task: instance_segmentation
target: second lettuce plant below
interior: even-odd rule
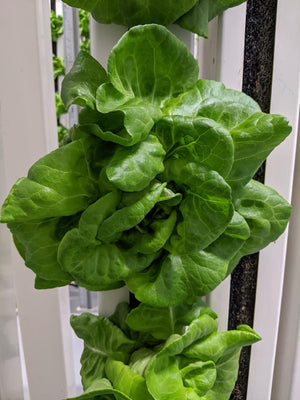
[[[228,400],[237,377],[241,347],[256,343],[260,338],[252,329],[245,325],[239,326],[236,330],[218,333],[217,328],[216,316],[199,298],[192,304],[182,303],[176,306],[164,308],[156,308],[141,304],[135,309],[131,311],[126,303],[120,303],[114,315],[108,318],[87,314],[71,317],[71,324],[77,335],[84,340],[84,349],[81,360],[82,365],[81,374],[85,392],[75,400],[91,399],[161,400]]]

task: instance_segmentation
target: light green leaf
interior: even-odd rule
[[[245,94],[231,89],[226,89],[222,83],[208,80],[199,80],[192,89],[183,93],[176,98],[166,102],[163,111],[163,115],[190,117],[202,117],[211,119],[218,123],[224,128],[230,130],[239,124],[253,114],[261,111],[257,103]]]
[[[81,369],[82,383],[84,388],[90,387],[94,380],[105,377],[105,363],[109,357],[110,358],[124,362],[128,360],[130,352],[131,352],[134,346],[134,342],[128,339],[121,330],[105,317],[99,317],[88,313],[84,313],[78,316],[71,316],[71,324],[77,336],[84,340],[84,350],[81,359],[82,368]]]
[[[203,400],[228,400],[233,389],[237,378],[239,366],[239,360],[240,352],[243,346],[247,346],[253,344],[261,339],[251,328],[245,325],[242,325],[238,327],[236,331],[229,331],[211,335],[206,340],[197,342],[193,344],[188,348],[183,351],[184,355],[192,359],[199,359],[204,361],[211,360],[215,363],[217,371],[217,378],[212,388],[203,398]]]
[[[279,145],[288,135],[291,131],[291,127],[288,122],[284,117],[277,115],[272,115],[261,113],[255,113],[230,131],[234,142],[234,161],[232,169],[226,180],[232,188],[235,196],[239,193],[243,186],[248,183],[262,163],[275,147]]]
[[[124,364],[123,362],[111,359],[108,359],[105,366],[105,371],[108,378],[112,383],[114,388],[125,394],[133,400],[153,400],[147,389],[145,378],[131,370],[129,366]]]
[[[159,107],[149,102],[137,97],[133,98],[126,96],[119,92],[110,84],[104,84],[99,87],[96,97],[97,110],[104,115],[98,121],[100,129],[98,135],[104,140],[120,144],[124,146],[131,146],[145,139],[151,130],[155,122],[161,118],[161,112]],[[122,126],[119,130],[110,125],[110,129],[105,129],[107,124],[105,119],[111,121],[112,119],[116,119],[122,121]]]
[[[91,384],[85,391],[84,393],[78,396],[66,399],[64,400],[105,400],[109,399],[124,400],[132,400],[124,394],[113,388],[110,382],[105,378],[100,379],[95,379]]]
[[[30,169],[28,173],[28,178],[22,178],[18,180],[11,190],[3,205],[1,212],[1,222],[25,221],[38,220],[46,218],[72,215],[84,209],[97,198],[97,183],[94,177],[88,162],[91,159],[92,145],[95,149],[98,145],[92,138],[87,142],[83,140],[78,140],[53,151],[36,162]]]
[[[94,110],[95,104],[96,91],[99,86],[107,80],[106,70],[91,56],[86,51],[81,51],[77,56],[71,69],[62,82],[61,97],[67,109],[73,104],[77,104],[81,106],[87,106]]]
[[[32,270],[41,278],[48,281],[59,281],[61,286],[65,285],[71,282],[72,278],[70,275],[62,270],[57,260],[57,252],[60,241],[56,233],[58,226],[59,220],[58,218],[48,219],[49,220],[39,221],[23,222],[19,223],[15,222],[8,224],[8,226],[15,238],[16,246],[25,261],[25,265]],[[44,286],[46,286],[46,282],[44,282]]]
[[[177,305],[163,308],[153,307],[142,303],[136,308],[130,311],[126,319],[126,322],[131,329],[137,331],[150,333],[154,338],[167,340],[169,336],[175,333],[182,334],[185,326],[190,324],[195,319],[204,313],[209,313],[216,318],[216,316],[205,304],[200,298],[196,298],[194,303],[181,303]]]
[[[150,134],[147,139],[129,148],[119,147],[110,161],[107,165],[106,172],[108,179],[120,190],[132,192],[144,190],[156,176],[158,174],[162,172],[164,168],[163,161],[165,152],[162,146],[156,137]]]
[[[78,229],[74,229],[67,232],[61,243],[58,250],[58,260],[63,270],[70,274],[77,284],[90,290],[98,291],[115,289],[124,285],[123,280],[127,278],[130,273],[142,270],[148,267],[156,256],[156,254],[147,255],[135,254],[126,251],[114,244],[103,244],[96,240],[90,240],[83,237]]]
[[[198,74],[198,64],[185,45],[165,28],[157,25],[146,25],[132,28],[125,34],[111,52],[108,63],[108,73],[110,81],[115,88],[126,96],[140,98],[156,105],[160,105],[168,99],[178,94],[191,88],[197,82]]]
[[[184,368],[180,370],[184,386],[192,388],[198,396],[203,396],[207,391],[213,387],[217,376],[216,368],[214,362],[210,361],[203,362],[199,360],[198,362],[190,363]]]

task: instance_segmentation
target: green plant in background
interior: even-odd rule
[[[89,12],[85,10],[80,9],[78,10],[79,18],[79,32],[81,40],[80,45],[80,49],[85,51],[90,52],[90,25],[89,27],[90,21],[90,16]]]
[[[175,2],[172,0],[121,0],[62,0],[66,3],[74,7],[79,7],[90,12],[96,21],[106,24],[115,23],[130,27],[141,24],[155,23],[167,26],[174,23],[201,36],[207,37],[208,33],[208,22],[227,9],[239,5],[246,0],[178,0]]]
[[[55,80],[58,76],[62,76],[65,75],[64,57],[57,57],[57,56],[53,54],[52,56],[53,66],[53,75]]]
[[[50,20],[51,28],[51,32],[52,42],[57,42],[58,37],[62,35],[63,33],[63,19],[61,15],[56,15],[56,13],[52,10],[51,9]]]
[[[216,315],[198,299],[210,292],[230,274],[242,256],[256,252],[278,238],[288,223],[291,207],[276,191],[251,179],[268,155],[292,130],[283,116],[263,114],[258,105],[245,94],[225,88],[221,83],[198,79],[198,64],[184,45],[163,26],[146,25],[130,29],[113,49],[108,60],[108,72],[86,52],[81,52],[62,84],[62,98],[66,108],[74,104],[82,106],[78,125],[71,129],[62,147],[43,157],[30,168],[27,178],[20,178],[10,192],[1,209],[1,222],[6,223],[13,234],[16,246],[27,266],[36,273],[35,287],[41,289],[63,286],[73,281],[90,290],[108,290],[126,285],[142,304],[130,311],[127,305],[120,305],[110,320],[86,314],[72,319],[72,325],[78,336],[85,340],[81,374],[86,393],[77,399],[86,399],[225,400],[229,398],[237,376],[240,348],[258,341],[260,337],[248,327],[242,326],[235,331],[217,333]]]

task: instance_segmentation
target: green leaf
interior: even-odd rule
[[[15,222],[9,223],[8,226],[15,238],[16,246],[25,261],[25,265],[32,270],[42,279],[48,281],[58,281],[60,282],[59,286],[66,285],[72,281],[72,277],[67,273],[62,270],[57,260],[57,252],[60,241],[56,234],[59,218],[54,218],[42,221],[20,222],[22,223]],[[45,281],[44,286],[48,284]]]
[[[166,185],[164,184],[160,184],[149,192],[139,200],[135,203],[129,206],[122,208],[118,210],[110,217],[105,220],[100,226],[98,232],[97,238],[102,241],[108,242],[112,240],[117,234],[129,229],[135,226],[143,220],[144,218],[151,210],[158,201],[163,189]]]
[[[251,328],[245,325],[240,325],[236,331],[230,331],[213,334],[205,340],[194,343],[188,348],[183,351],[184,355],[192,359],[199,359],[204,361],[211,360],[215,362],[217,373],[216,380],[211,390],[205,395],[204,400],[228,400],[233,389],[238,375],[240,352],[243,346],[247,346],[253,344],[261,339]]]
[[[124,394],[113,388],[110,382],[105,378],[100,379],[95,379],[91,384],[85,391],[84,393],[78,396],[66,399],[64,400],[105,400],[109,399],[124,400],[132,400]]]
[[[110,161],[107,165],[106,172],[108,179],[120,190],[133,192],[143,190],[156,176],[158,174],[162,172],[164,168],[163,161],[165,152],[162,146],[156,137],[150,134],[147,139],[129,148],[119,147]]]
[[[112,383],[114,388],[127,395],[130,399],[135,400],[153,400],[147,389],[145,378],[131,370],[130,367],[119,361],[111,359],[108,359],[106,363],[105,368],[106,374],[108,378]]]
[[[197,0],[183,0],[175,3],[171,0],[165,0],[163,3],[158,0],[124,0],[120,2],[117,0],[98,0],[97,5],[92,9],[92,14],[96,21],[103,23],[115,23],[131,27],[137,25],[151,23],[156,23],[162,25],[168,25],[172,23],[193,7]],[[76,1],[78,5],[78,0],[72,0],[72,3]],[[70,4],[71,0],[66,1]]]
[[[167,241],[171,235],[175,226],[177,217],[176,212],[177,211],[173,211],[167,219],[160,220],[154,220],[149,226],[149,232],[144,233],[140,233],[136,232],[135,239],[135,243],[132,249],[133,252],[137,251],[143,254],[150,254],[158,251],[163,248]]]
[[[69,273],[78,285],[94,291],[109,290],[124,286],[124,281],[131,273],[142,270],[148,267],[156,256],[156,254],[147,255],[135,254],[123,250],[118,246],[114,244],[102,244],[99,241],[87,239],[81,235],[79,229],[74,229],[67,232],[60,245],[58,251],[58,260],[63,270]]]
[[[201,36],[208,37],[208,22],[215,17],[227,9],[238,5],[244,2],[246,0],[198,0],[194,7],[191,9],[178,20],[175,22],[185,29],[189,30]]]
[[[226,180],[231,186],[236,197],[242,187],[248,183],[262,163],[275,147],[279,145],[288,135],[292,129],[288,122],[284,117],[277,115],[272,115],[261,113],[255,113],[230,131],[234,142],[234,163],[231,171]]]
[[[233,141],[227,129],[210,119],[202,118],[180,117],[167,117],[159,121],[155,126],[156,134],[160,140],[168,149],[168,157],[172,156],[194,162],[218,173],[225,178],[231,170],[233,162]]]
[[[95,140],[89,139],[89,141],[79,140],[66,145],[50,153],[39,160],[31,167],[28,173],[28,177],[19,179],[12,188],[2,207],[1,214],[1,222],[15,222],[38,220],[51,217],[66,216],[74,214],[84,209],[97,198],[97,183],[94,177],[89,164],[94,148],[98,146]]]
[[[232,129],[253,114],[260,111],[259,105],[246,94],[230,89],[226,89],[222,83],[208,80],[199,80],[194,87],[190,90],[165,103],[163,111],[163,115],[190,117],[202,117],[211,119],[218,123],[224,128],[228,130]]]
[[[273,189],[256,181],[252,180],[242,189],[236,203],[236,210],[246,221],[250,229],[250,236],[230,263],[227,274],[230,274],[242,256],[257,252],[265,247],[270,243],[276,240],[285,230],[291,214],[291,205]]]
[[[120,192],[114,191],[107,194],[99,199],[94,203],[87,208],[83,213],[79,221],[79,231],[80,235],[84,238],[92,241],[96,239],[97,234],[99,227],[104,220],[114,213],[120,201]]]
[[[128,339],[121,330],[105,317],[99,317],[88,313],[84,313],[79,316],[71,316],[71,324],[77,336],[84,340],[84,350],[81,359],[82,368],[81,369],[82,383],[84,388],[90,387],[94,380],[105,377],[105,363],[109,357],[110,358],[125,362],[129,357],[129,355],[134,346],[134,342]]]
[[[217,376],[216,368],[214,362],[210,361],[203,362],[199,360],[198,362],[190,363],[184,368],[180,370],[184,386],[192,388],[198,396],[203,396],[207,391],[213,387]]]
[[[86,51],[81,51],[77,56],[71,69],[62,82],[61,97],[67,109],[73,104],[76,104],[82,106],[87,106],[94,110],[95,104],[96,91],[99,86],[107,80],[106,70],[91,56]]]
[[[179,208],[182,216],[182,222],[177,224],[177,234],[173,234],[170,240],[170,244],[167,248],[176,254],[194,253],[206,247],[216,239],[225,229],[232,217],[233,213],[233,208],[231,200],[231,191],[229,186],[217,172],[209,170],[195,163],[190,163],[183,159],[171,159],[166,162],[164,175],[168,181],[173,181],[185,191],[186,195]]]
[[[60,15],[56,15],[54,11],[52,9],[50,15],[51,33],[51,37],[53,42],[57,42],[58,37],[62,35],[64,30],[63,27],[63,17]]]
[[[63,2],[73,7],[75,7],[83,9],[89,11],[91,11],[95,6],[97,4],[99,0],[63,0]]]
[[[204,313],[209,313],[216,318],[216,316],[205,304],[200,298],[196,298],[194,303],[181,303],[177,305],[163,308],[153,307],[142,303],[136,308],[130,311],[126,319],[126,322],[131,329],[137,331],[150,333],[154,338],[167,340],[166,339],[173,334],[182,334],[185,326],[190,324],[195,319]]]
[[[178,94],[191,88],[197,82],[198,74],[198,64],[185,45],[165,28],[161,26],[153,25],[145,25],[130,29],[121,39],[111,52],[108,63],[108,73],[110,81],[117,91],[129,97],[135,97],[140,98],[156,105],[160,105],[168,99]]]
[[[53,54],[52,56],[53,70],[54,79],[58,78],[57,77],[65,74],[64,59],[63,57],[58,57]]]
[[[187,331],[182,336],[178,335],[174,335],[169,340],[161,351],[153,359],[148,368],[146,379],[148,389],[154,399],[177,400],[187,399],[192,400],[198,400],[199,398],[194,392],[192,388],[184,386],[179,366],[179,360],[176,356],[181,355],[188,346],[199,340],[203,341],[206,337],[217,330],[217,324],[214,319],[207,315],[203,315],[192,322]]]
[[[119,92],[110,84],[104,84],[99,87],[96,96],[96,103],[98,112],[105,114],[98,121],[100,130],[99,131],[99,136],[104,140],[111,141],[126,146],[131,146],[145,139],[151,130],[155,122],[161,118],[161,112],[158,106],[151,103],[140,98],[132,98]],[[122,122],[122,125],[117,129],[111,124],[111,120],[116,118]],[[108,119],[110,123],[110,129],[106,128]]]

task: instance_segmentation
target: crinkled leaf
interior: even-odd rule
[[[206,305],[200,298],[196,298],[195,302],[191,303],[181,303],[177,305],[163,308],[153,307],[142,303],[136,308],[130,311],[126,319],[126,322],[132,330],[149,333],[156,338],[166,340],[171,335],[175,333],[182,334],[185,326],[190,324],[195,319],[204,313],[209,313],[215,317],[216,316]]]
[[[227,129],[225,129],[219,124],[212,120],[201,117],[194,118],[188,117],[177,116],[173,117],[168,117],[164,118],[157,123],[155,127],[155,133],[168,151],[168,157],[172,156],[184,159],[199,164],[217,172],[223,177],[226,177],[232,168],[233,160],[233,141]]]
[[[246,183],[247,184],[253,176],[258,168],[275,147],[281,143],[288,135],[292,131],[287,121],[284,117],[277,115],[272,115],[261,113],[255,113],[231,130],[231,134],[234,142],[234,162],[231,171],[226,180],[232,187],[235,197]]]
[[[117,234],[129,229],[135,226],[142,221],[158,201],[163,189],[165,186],[165,184],[160,184],[135,203],[126,207],[124,207],[118,210],[111,216],[106,219],[100,226],[98,232],[97,238],[102,241],[108,242],[112,240]]]
[[[105,371],[108,378],[112,383],[114,388],[127,395],[130,399],[135,400],[153,400],[147,389],[145,378],[138,374],[133,371],[129,366],[124,364],[123,362],[112,359],[108,359],[105,366]]]
[[[123,250],[115,244],[101,244],[101,242],[94,240],[89,240],[83,237],[78,229],[74,229],[67,232],[60,245],[58,251],[58,259],[62,269],[72,275],[73,280],[79,285],[91,290],[97,291],[114,289],[124,285],[123,280],[127,278],[130,273],[142,270],[149,266],[157,254],[146,255],[138,254],[133,254]]]
[[[193,359],[199,359],[204,361],[209,360],[213,360],[216,366],[217,372],[217,378],[212,388],[203,398],[203,400],[228,400],[233,389],[237,378],[239,366],[239,360],[240,352],[243,346],[247,346],[253,344],[261,339],[251,328],[245,325],[240,325],[236,331],[229,331],[211,335],[206,340],[193,344],[187,349],[183,350],[185,355]]]
[[[68,74],[65,77],[62,83],[61,96],[66,107],[68,108],[73,104],[77,104],[81,106],[87,106],[94,110],[95,104],[96,91],[99,86],[107,80],[106,70],[91,56],[87,52],[83,51],[78,54],[72,67]]]
[[[121,39],[111,52],[108,63],[108,73],[110,81],[117,90],[127,96],[141,98],[159,106],[169,98],[189,89],[197,82],[198,74],[198,64],[184,44],[164,27],[157,25],[145,25],[130,29]]]
[[[166,102],[163,112],[166,115],[178,115],[186,117],[202,117],[214,120],[229,131],[253,114],[261,111],[257,103],[245,94],[231,89],[226,89],[222,83],[208,80],[199,80],[192,89],[183,93],[176,98]]]
[[[193,390],[192,388],[184,386],[179,366],[179,359],[175,357],[183,353],[185,348],[197,341],[206,337],[217,330],[217,323],[214,319],[207,315],[203,315],[193,321],[186,332],[182,336],[178,335],[174,335],[169,340],[161,351],[153,359],[148,368],[146,379],[148,389],[154,399],[177,400],[187,399],[188,400],[199,400],[199,398]]]
[[[231,190],[229,186],[217,172],[209,170],[195,163],[190,163],[185,160],[177,159],[171,159],[166,163],[164,175],[168,181],[173,181],[185,191],[186,195],[179,208],[182,216],[182,222],[177,223],[177,234],[173,234],[170,240],[169,250],[171,249],[174,254],[194,253],[206,247],[216,239],[225,229],[232,217],[233,213],[233,208],[231,198]]]
[[[242,256],[254,253],[262,249],[275,240],[283,233],[288,223],[291,213],[291,205],[273,189],[252,179],[241,191],[236,202],[236,211],[241,214],[246,221],[250,229],[250,236],[230,263],[227,274],[230,274]]]
[[[214,362],[210,361],[202,362],[203,361],[198,361],[193,363],[189,363],[187,366],[180,370],[184,386],[192,388],[198,396],[203,396],[207,391],[213,387],[217,376],[216,368]]]
[[[134,342],[128,339],[121,330],[105,317],[99,317],[92,314],[84,313],[78,316],[71,316],[71,324],[77,336],[84,340],[84,350],[81,359],[82,368],[81,369],[82,383],[84,388],[88,388],[92,384],[94,380],[105,377],[105,363],[108,358],[110,358],[126,362],[134,346]]]
[[[107,165],[106,172],[108,179],[120,190],[133,192],[143,190],[156,176],[158,174],[162,172],[164,168],[163,161],[165,152],[162,146],[156,137],[150,134],[147,139],[129,148],[119,147],[114,154],[111,160]]]
[[[104,84],[98,88],[96,98],[97,110],[104,115],[98,119],[99,126],[102,130],[99,130],[99,136],[104,140],[120,144],[124,146],[131,146],[146,138],[153,126],[155,122],[161,118],[161,112],[158,106],[155,105],[138,97],[126,96],[119,92],[110,84]],[[124,123],[118,129],[111,125],[111,120],[116,118]],[[110,124],[107,124],[108,120]]]
[[[232,220],[223,234],[214,242],[204,250],[195,253],[182,255],[182,256],[169,255],[164,259],[159,259],[146,271],[134,273],[126,280],[126,284],[139,300],[145,303],[158,307],[164,307],[184,301],[190,301],[196,297],[205,295],[222,282],[226,275],[231,261],[239,252],[249,236],[249,227],[242,216],[235,212]]]
[[[53,151],[36,162],[30,169],[28,173],[28,178],[22,178],[18,180],[11,190],[3,205],[1,212],[1,221],[5,222],[37,220],[52,217],[71,215],[86,208],[97,196],[97,183],[94,179],[89,163],[91,156],[91,146],[97,146],[96,142],[90,139],[90,141],[78,140]]]

